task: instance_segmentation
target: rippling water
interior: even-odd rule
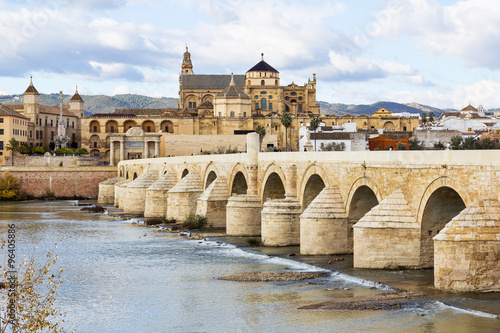
[[[318,270],[312,266],[286,259],[250,252],[217,242],[188,240],[133,225],[128,221],[111,218],[101,214],[83,213],[71,201],[59,202],[0,203],[1,235],[5,237],[8,223],[16,223],[18,244],[17,253],[32,254],[37,241],[40,255],[57,244],[58,266],[64,269],[63,280],[57,294],[57,304],[67,315],[67,322],[75,324],[78,332],[342,332],[365,331],[398,332],[500,332],[500,321],[487,316],[459,310],[429,299],[424,299],[412,302],[402,309],[390,311],[337,311],[297,310],[297,307],[329,300],[335,297],[366,295],[385,290],[371,290],[363,281],[340,275],[335,275],[312,281],[311,285],[303,282],[269,283],[244,283],[216,280],[219,276],[253,271]],[[326,289],[347,288],[339,291]]]

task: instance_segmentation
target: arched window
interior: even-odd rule
[[[261,109],[263,110],[267,110],[267,100],[266,98],[262,98],[261,101]]]
[[[298,104],[298,112],[302,112],[302,104]]]
[[[278,80],[275,80],[275,85],[278,86]]]
[[[247,115],[247,113],[245,112],[243,112],[243,117],[246,117]]]
[[[265,85],[265,81],[263,80],[261,80],[261,85],[264,86]]]
[[[233,118],[235,117],[235,112],[233,111],[230,112],[230,117]]]

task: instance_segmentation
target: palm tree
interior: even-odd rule
[[[259,151],[261,151],[261,146],[264,138],[266,134],[266,131],[264,127],[260,125],[259,125],[255,128],[255,132],[259,135]]]
[[[15,138],[11,138],[8,142],[8,144],[5,149],[12,152],[12,166],[14,166],[14,157],[16,152],[19,152],[20,147],[19,143]]]
[[[281,123],[285,128],[286,147],[287,152],[288,150],[288,145],[287,141],[288,135],[288,131],[287,130],[290,126],[292,122],[292,118],[290,114],[288,112],[284,112],[282,116],[280,117]]]
[[[319,122],[318,118],[315,118],[311,119],[309,127],[316,133],[316,131],[319,126]],[[314,151],[316,151],[316,137],[314,140]]]

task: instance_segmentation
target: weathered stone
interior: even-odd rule
[[[301,254],[313,255],[324,254],[340,254],[352,252],[352,243],[349,247],[347,216],[338,186],[333,187],[325,187],[320,193],[309,205],[300,217],[300,248]]]
[[[420,228],[414,216],[412,215],[411,210],[401,189],[398,189],[372,209],[361,219],[354,226],[354,267],[359,268],[376,268],[380,269],[387,268],[393,269],[398,267],[415,268],[419,266],[420,232]]]
[[[279,199],[265,202],[261,213],[262,221],[262,244],[268,246],[277,246],[300,245],[300,222],[301,206],[297,201],[286,199]]]
[[[195,215],[196,211],[197,198],[202,194],[203,191],[200,177],[197,172],[190,172],[176,184],[173,188],[168,191],[167,208],[167,219],[174,219],[178,222],[184,222],[189,215]]]
[[[144,215],[146,217],[166,217],[167,209],[168,191],[174,187],[177,182],[176,176],[174,172],[168,172],[146,190],[146,199]]]
[[[435,261],[434,278],[435,287],[439,289],[467,292],[476,291],[500,291],[500,204],[495,197],[487,197],[478,199],[449,222],[434,239],[434,257]]]
[[[109,179],[100,183],[99,184],[98,204],[105,205],[114,203],[115,193],[115,186],[118,185],[125,183],[127,181],[123,178],[119,177],[116,177]]]
[[[120,201],[120,208],[123,209],[124,213],[135,214],[144,214],[145,208],[146,191],[152,184],[158,180],[158,172],[155,168],[151,168],[138,177],[133,181],[128,184],[123,189],[121,193],[121,200],[123,200],[123,205]]]
[[[202,215],[207,218],[207,225],[216,228],[226,228],[226,205],[228,200],[229,194],[227,187],[227,183],[223,178],[219,177],[212,182],[197,200],[197,207],[196,214]]]
[[[226,207],[226,231],[228,235],[237,236],[259,236],[261,233],[261,212],[262,208],[259,196],[251,195],[236,195],[229,198]]]

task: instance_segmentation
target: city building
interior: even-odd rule
[[[42,147],[47,146],[48,148],[58,134],[58,128],[62,119],[65,125],[66,134],[70,139],[68,145],[80,147],[81,137],[80,119],[84,114],[84,102],[77,90],[70,100],[70,104],[63,104],[62,113],[62,118],[60,105],[50,106],[40,105],[40,94],[34,86],[31,78],[30,83],[23,96],[23,103],[19,104],[2,104],[0,108],[0,134],[0,152],[0,156],[10,155],[11,157],[12,152],[5,149],[8,141],[14,138],[21,144],[25,144],[31,147],[39,146]],[[4,165],[4,159],[0,158],[0,165]]]

